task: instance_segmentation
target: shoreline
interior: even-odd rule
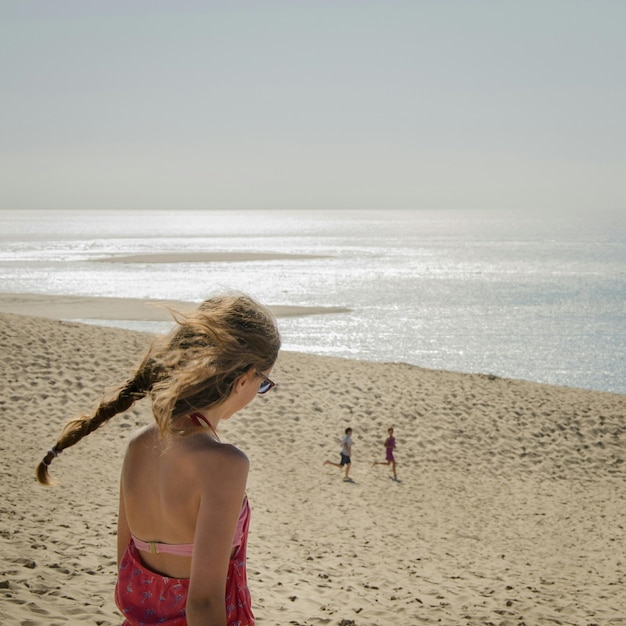
[[[55,295],[26,293],[0,293],[0,312],[59,320],[122,320],[156,322],[172,322],[171,310],[183,313],[195,308],[200,302],[160,299],[102,297],[92,296]],[[315,307],[280,305],[267,305],[277,318],[350,312],[350,309],[341,307]]]
[[[132,324],[124,327],[123,322],[170,323],[174,322],[172,313],[184,313],[196,308],[200,302],[165,299],[105,297],[97,296],[63,295],[0,292],[0,314],[3,313],[90,325],[97,328],[116,328],[146,334],[161,334],[166,331],[161,326],[158,330],[133,328]],[[611,394],[626,397],[626,395],[618,392],[547,382],[541,382],[528,379],[484,372],[472,372],[450,369],[433,368],[428,366],[400,361],[373,361],[346,356],[338,357],[348,361],[395,364],[421,368],[430,371],[439,371],[471,376],[484,376],[491,379],[513,380],[568,389]],[[349,313],[351,309],[347,307],[336,307],[281,305],[265,305],[278,319],[282,318]],[[294,350],[293,352],[322,357],[326,355]],[[113,322],[109,324],[97,322]],[[114,322],[122,322],[119,326]]]

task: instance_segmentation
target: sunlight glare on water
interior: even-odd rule
[[[0,236],[0,276],[3,292],[168,299],[199,302],[215,291],[232,290],[246,291],[266,304],[318,307],[347,307],[349,312],[279,319],[286,349],[379,361],[402,361],[426,367],[485,373],[588,388],[626,392],[625,360],[626,226],[623,214],[557,216],[517,215],[484,211],[355,211],[59,212],[3,212]],[[146,263],[112,262],[117,256],[187,253],[236,253],[246,260]],[[101,321],[105,324],[161,332],[162,324]],[[257,259],[245,257],[252,253],[267,253],[271,258]]]

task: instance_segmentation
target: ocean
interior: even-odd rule
[[[487,374],[594,390],[626,393],[626,212],[518,213],[469,210],[357,211],[0,211],[0,292],[149,298],[199,301],[219,290],[243,290],[268,305],[344,307],[350,311],[279,319],[286,350],[374,361],[403,362],[428,368]],[[203,263],[106,263],[106,259],[121,255],[189,252],[281,253],[283,258]],[[97,323],[158,332],[168,329],[168,324],[102,320]],[[332,378],[320,384],[333,385]]]

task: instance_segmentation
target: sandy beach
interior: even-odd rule
[[[221,436],[244,449],[252,461],[248,492],[252,507],[248,575],[258,625],[335,626],[463,625],[530,626],[552,624],[584,626],[626,624],[626,421],[626,396],[477,375],[430,370],[408,365],[363,362],[283,352],[271,377],[280,384],[274,392],[260,398],[222,427]],[[34,470],[66,420],[96,404],[103,391],[122,381],[152,340],[149,334],[57,321],[65,317],[128,316],[139,308],[139,319],[147,319],[145,302],[25,297],[0,297],[1,375],[0,414],[3,428],[0,467],[3,497],[0,506],[0,623],[11,626],[114,625],[122,622],[113,600],[118,479],[124,447],[133,429],[152,420],[146,401],[63,453],[51,468],[60,485],[47,489],[35,483]],[[354,429],[352,482],[343,482],[340,470],[322,463],[339,458],[339,441],[347,425]],[[399,481],[393,481],[388,467],[371,465],[384,457],[383,442],[389,425],[395,427]]]

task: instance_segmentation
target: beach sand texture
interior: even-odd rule
[[[244,449],[252,460],[248,492],[253,510],[247,572],[258,625],[332,625],[336,626],[461,625],[626,624],[626,465],[626,396],[426,369],[400,364],[370,363],[284,352],[271,376],[280,385],[222,426],[222,437]],[[34,470],[67,419],[95,406],[103,390],[121,382],[147,347],[151,335],[4,313],[0,315],[2,393],[0,397],[2,499],[0,503],[0,623],[12,626],[110,625],[122,623],[113,601],[118,478],[124,447],[132,430],[152,420],[145,400],[60,456],[51,468],[61,485],[47,489],[35,483]],[[322,462],[339,458],[339,439],[348,425],[354,429],[352,482],[343,482],[341,471]],[[371,464],[384,458],[383,442],[389,425],[395,426],[399,482],[392,482],[390,468]]]

